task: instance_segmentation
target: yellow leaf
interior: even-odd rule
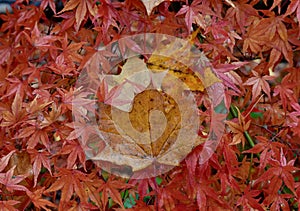
[[[203,55],[192,51],[193,46],[192,45],[195,38],[197,35],[198,29],[191,34],[187,40],[177,40],[169,44],[158,46],[147,61],[147,67],[154,72],[162,72],[167,70],[169,73],[184,82],[191,91],[199,91],[203,92],[205,88],[210,86],[215,83],[220,82],[220,81],[214,74],[209,66],[205,67],[203,71],[205,75],[201,76],[199,72],[194,71],[189,67],[193,67],[195,61],[199,61],[202,59]]]
[[[170,58],[164,57],[160,55],[158,55],[152,54],[147,63],[148,68],[149,68],[154,72],[162,72],[168,70],[169,73],[183,81],[188,87],[191,91],[204,91],[204,87],[200,79],[196,74],[196,73],[191,70],[186,66],[183,64],[179,62],[174,61]]]
[[[103,135],[104,140],[106,140],[106,146],[101,152],[97,152],[91,159],[105,161],[118,165],[125,165],[130,166],[133,172],[145,169],[150,166],[157,164],[169,166],[173,166],[178,165],[181,160],[187,155],[197,142],[197,116],[195,116],[196,108],[183,110],[183,108],[190,107],[190,100],[181,103],[185,105],[178,105],[172,97],[160,91],[154,90],[145,90],[137,95],[134,99],[132,110],[129,113],[102,103],[99,104],[100,115],[99,124],[99,129]],[[111,171],[111,169],[106,170]]]

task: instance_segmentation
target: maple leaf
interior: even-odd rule
[[[300,82],[300,73],[299,68],[296,68],[293,67],[285,69],[289,72],[285,77],[288,77],[289,81],[291,81],[293,83],[299,84]],[[293,89],[296,97],[297,96],[300,94],[300,88],[299,86],[295,86]],[[297,57],[296,55],[294,56],[298,58],[300,58],[299,56]],[[298,61],[298,64],[300,64],[300,61]],[[295,62],[297,62],[296,60]]]
[[[82,87],[76,88],[71,87],[70,90],[60,89],[58,89],[58,93],[59,93],[63,103],[61,107],[62,113],[64,113],[69,110],[72,111],[74,116],[78,117],[82,116],[86,116],[88,110],[89,111],[94,112],[94,100],[88,99],[87,95],[91,94],[88,92],[84,92],[82,91]]]
[[[227,21],[217,21],[216,18],[213,18],[212,20],[212,24],[205,29],[205,34],[210,34],[214,37],[213,44],[221,44],[225,47],[227,47],[228,46],[232,53],[235,45],[235,39],[241,40],[242,38],[233,30],[227,27],[229,24],[228,25]]]
[[[34,177],[34,187],[36,186],[38,177],[40,173],[42,165],[49,171],[51,175],[52,175],[50,163],[50,158],[49,160],[50,153],[46,151],[42,150],[36,151],[38,150],[32,149],[28,149],[30,150],[27,150],[30,155],[31,159],[31,161],[33,164],[32,169]]]
[[[0,51],[0,63],[1,65],[5,63],[6,61],[8,64],[11,56],[11,52],[12,54],[13,50],[10,44],[7,40],[0,38],[0,44],[1,42]]]
[[[101,199],[103,208],[104,210],[108,201],[108,197],[109,197],[115,202],[118,204],[124,209],[124,207],[121,196],[120,191],[126,188],[131,187],[131,185],[127,184],[120,180],[114,180],[112,176],[105,182],[103,182],[97,190],[102,192],[102,196]]]
[[[261,211],[265,210],[262,205],[258,202],[259,200],[257,198],[261,192],[260,190],[251,190],[249,186],[247,186],[245,190],[242,192],[244,192],[242,196],[242,197],[239,198],[237,202],[237,206],[241,205],[244,208],[242,209],[253,208],[260,211]]]
[[[82,61],[82,57],[79,53],[79,51],[85,43],[83,42],[76,43],[74,42],[69,43],[67,34],[66,32],[64,39],[60,42],[62,43],[62,48],[61,48],[63,52],[62,52],[64,59],[64,61],[73,62],[78,64]]]
[[[298,207],[300,191],[300,183],[296,182],[299,170],[296,163],[300,130],[300,109],[298,100],[300,91],[299,51],[300,2],[296,0],[281,2],[239,0],[211,1],[196,0],[192,1],[152,1],[64,0],[62,4],[56,0],[42,0],[40,7],[32,5],[29,0],[17,0],[12,7],[13,13],[1,14],[0,43],[0,185],[2,189],[0,205],[0,210],[27,210],[33,208],[47,210],[121,210],[133,206],[130,210],[230,210],[234,209],[257,210],[267,209],[287,211]],[[190,133],[215,140],[195,147],[184,163],[168,154],[165,160],[161,159],[171,148],[178,128],[186,126],[185,122],[174,121],[179,104],[186,101],[180,98],[175,104],[164,92],[167,88],[178,89],[175,80],[186,85],[183,94],[189,94],[188,89],[198,92],[195,107],[197,119],[186,118],[193,124],[200,118],[202,123],[193,130],[187,127],[179,146],[175,146],[173,152],[184,155],[178,148],[190,144]],[[179,45],[164,49],[156,49],[157,57],[144,53],[148,50],[148,42],[141,48],[135,39],[126,37],[137,33],[160,32],[178,37],[186,37],[194,30],[191,37],[186,39],[194,48],[203,50],[214,64],[210,65],[208,59],[200,60],[201,65],[190,58]],[[155,178],[129,180],[131,185],[127,186],[127,181],[109,176],[117,171],[128,178],[134,169],[137,176],[150,177],[147,170],[161,171],[133,161],[128,163],[127,157],[170,164],[173,169]],[[230,104],[237,104],[244,110],[237,118],[229,121],[229,131],[223,133],[223,121],[226,117],[226,110]],[[239,146],[229,145],[235,142],[245,142],[242,137],[245,130],[255,136],[255,146],[241,154]],[[255,73],[246,68],[236,71],[248,57],[262,58],[261,66],[254,69]],[[168,123],[179,126],[165,139],[164,130]],[[270,100],[264,102],[260,99],[248,105],[251,97],[255,98],[264,92]],[[74,88],[74,82],[83,73],[82,88]],[[153,69],[144,75],[134,72],[134,67],[141,71],[145,68]],[[104,160],[96,155],[105,152],[105,148],[111,151]],[[109,52],[105,46],[112,41],[119,41],[118,45],[108,45],[115,53]],[[128,58],[132,53],[142,55],[143,59]],[[56,11],[60,4],[66,7],[57,16]],[[168,83],[160,83],[159,79],[166,74]],[[267,79],[268,74],[278,76],[275,81]],[[189,112],[189,102],[180,111]],[[129,132],[123,130],[129,123],[133,126]],[[92,161],[85,162],[83,150]],[[255,118],[256,111],[263,114],[263,118]],[[146,133],[132,135],[132,129]],[[200,76],[191,70],[197,65]],[[56,14],[48,20],[48,11]],[[129,195],[135,203],[126,203]],[[166,58],[158,55],[164,52],[168,53]],[[247,125],[250,114],[253,124]],[[165,48],[165,38],[159,45]],[[216,137],[222,137],[222,142],[215,141]],[[157,106],[162,109],[146,111]],[[140,168],[147,169],[139,175]],[[253,159],[246,153],[254,153]],[[112,161],[112,165],[106,165],[106,161]],[[99,170],[107,168],[110,173]],[[85,170],[92,173],[84,174]]]
[[[0,88],[1,86],[0,90],[1,96],[3,92],[4,94],[8,89],[10,85],[9,82],[8,84],[6,79],[8,76],[10,71],[9,68],[2,68],[0,65]]]
[[[118,38],[118,43],[120,50],[121,54],[124,56],[126,52],[126,50],[128,51],[129,49],[133,51],[134,52],[141,53],[142,55],[143,51],[140,47],[136,42],[136,41],[133,40],[128,38],[122,39],[123,38],[119,39]]]
[[[209,207],[219,207],[224,210],[229,210],[230,208],[231,207],[225,204],[222,200],[218,198],[218,194],[215,193],[214,189],[210,187],[204,188],[202,188],[203,187],[207,186],[206,185],[205,183],[200,183],[202,184],[201,188],[201,190],[199,186],[201,185],[198,185],[197,194],[197,202],[199,209],[204,210],[206,210],[208,206]],[[206,207],[205,205],[206,202]]]
[[[209,5],[205,5],[203,1],[198,0],[194,0],[190,5],[183,5],[183,6],[178,12],[176,15],[176,16],[180,15],[185,14],[185,22],[187,26],[188,32],[189,34],[190,32],[192,27],[192,23],[199,23],[200,21],[200,24],[200,25],[205,26],[205,24],[202,24],[201,23],[205,23],[205,19],[204,16],[207,15],[217,15],[207,6]],[[198,15],[199,13],[203,13],[202,14]]]
[[[266,76],[260,76],[259,73],[253,70],[252,72],[254,76],[255,77],[248,78],[246,82],[243,83],[243,85],[252,85],[252,91],[253,99],[255,99],[260,95],[262,90],[266,93],[269,99],[271,99],[270,92],[271,91],[269,83],[268,84],[267,80],[272,80],[276,77],[272,76],[264,75]]]
[[[300,19],[300,2],[296,0],[292,0],[289,5],[286,11],[283,15],[283,17],[289,16],[290,15],[295,12],[296,12],[296,16],[299,21]],[[298,38],[300,35],[300,30],[298,33]],[[300,22],[298,22],[299,26],[300,28]]]
[[[144,202],[146,201],[144,201],[140,199],[135,201],[136,203],[134,207],[126,210],[130,211],[154,211],[156,209],[155,205],[151,205]]]
[[[67,140],[81,139],[80,140],[81,144],[84,146],[86,146],[90,136],[94,135],[92,134],[97,134],[97,131],[95,127],[88,124],[85,123],[87,122],[75,121],[77,122],[67,123],[68,128],[69,127],[74,128],[74,130],[68,135]]]
[[[111,71],[110,57],[114,57],[118,56],[108,50],[100,48],[99,48],[97,52],[90,56],[89,54],[89,57],[88,62],[83,66],[87,68],[87,74],[93,74],[94,76],[90,78],[94,80],[98,79],[99,76],[98,75],[94,75],[100,67],[102,67],[102,68],[105,73],[110,73]]]
[[[74,170],[64,169],[63,168],[54,176],[58,178],[46,191],[45,189],[45,193],[52,192],[56,192],[54,191],[60,190],[62,191],[61,200],[64,203],[70,200],[71,198],[74,194],[75,193],[79,196],[82,201],[86,201],[87,198],[86,193],[84,189],[83,181],[85,181],[90,180],[85,176],[87,175],[77,170]]]
[[[88,175],[89,180],[83,182],[84,184],[85,190],[90,200],[96,204],[99,209],[99,207],[103,207],[101,197],[98,191],[98,188],[103,184],[103,180],[99,179],[97,176],[98,172],[95,171]]]
[[[92,0],[70,0],[58,14],[64,13],[64,12],[73,10],[76,8],[75,16],[76,24],[76,31],[78,31],[80,27],[83,20],[89,15],[90,15],[93,17],[95,17],[96,13],[94,6],[94,4]]]
[[[6,155],[1,158],[0,163],[0,172],[1,172],[5,169],[8,164],[11,157],[15,152],[15,150],[12,151]]]
[[[249,62],[234,62],[230,64],[214,64],[214,69],[217,76],[217,77],[221,79],[225,86],[230,88],[234,90],[236,93],[240,93],[241,92],[237,86],[237,85],[241,85],[242,81],[240,76],[235,73],[234,70],[239,68],[248,63]]]
[[[152,72],[157,73],[162,73],[168,71],[168,74],[170,74],[181,80],[188,86],[189,90],[196,91],[203,91],[204,87],[208,87],[220,81],[214,74],[210,64],[208,60],[204,55],[199,52],[191,52],[192,44],[194,43],[194,39],[197,35],[198,31],[194,31],[187,40],[175,40],[169,44],[166,45],[162,43],[162,45],[156,48],[147,62],[147,67],[151,69]]]
[[[183,26],[178,23],[177,17],[174,17],[174,13],[168,10],[165,15],[165,19],[161,20],[153,21],[153,26],[151,30],[151,32],[156,33],[154,32],[158,33],[172,35],[177,34],[179,29]]]
[[[6,201],[0,201],[0,210],[7,211],[19,211],[13,206],[17,204],[20,203],[20,201],[12,200],[8,200]]]
[[[145,89],[152,84],[158,89],[166,84],[163,88],[175,98],[181,98],[186,96],[176,94],[184,90],[184,84],[176,86],[176,92],[173,84],[179,82],[179,80],[174,80],[172,74],[165,77],[166,73],[153,73],[148,70],[144,61],[136,57],[127,59],[122,68],[122,72],[118,75],[104,75],[103,72],[94,76],[100,79],[100,84],[95,81],[95,87],[100,90],[97,95],[100,98],[97,107],[97,115],[100,132],[100,140],[106,143],[105,148],[98,153],[89,155],[89,158],[96,161],[108,161],[118,165],[126,165],[130,164],[134,171],[141,170],[149,166],[155,157],[160,157],[159,162],[167,165],[176,163],[175,159],[168,159],[174,149],[178,147],[177,154],[184,154],[183,151],[187,150],[187,143],[184,148],[181,143],[174,140],[179,129],[178,120],[180,119],[177,106],[174,101],[166,95],[162,95],[158,92]],[[208,76],[205,80],[209,86],[219,80],[213,74],[209,75],[210,69],[205,69],[203,75]],[[183,109],[186,119],[191,119],[192,112],[196,112],[195,107],[184,112],[184,106],[180,105]],[[184,130],[190,127],[196,129],[196,119],[191,126],[192,119],[188,124],[182,124]],[[186,101],[178,99],[177,102],[194,104],[191,100],[193,94],[189,94]],[[117,153],[112,151],[118,151],[124,156],[123,160],[113,158]],[[197,132],[187,135],[197,139]],[[123,122],[129,119],[125,116],[129,114],[131,123]],[[147,107],[139,106],[145,102],[149,102]],[[151,118],[150,125],[147,118]],[[168,121],[171,125],[165,125]],[[93,82],[87,85],[92,86]],[[154,112],[157,108],[160,111]],[[163,106],[162,101],[166,101]],[[153,115],[148,115],[151,111]],[[159,140],[154,142],[155,138]],[[164,152],[168,154],[163,156]],[[162,117],[167,114],[166,118]],[[166,127],[166,131],[162,130]],[[191,141],[195,140],[191,137]],[[188,72],[185,76],[188,77]]]
[[[42,102],[44,101],[40,98],[38,98],[38,94],[34,99],[34,100],[31,101],[29,105],[26,106],[26,111],[29,113],[33,114],[38,113],[38,112],[43,110],[46,107],[52,103],[52,101],[48,102]]]
[[[172,64],[172,62],[170,58],[164,57],[158,54],[157,55],[153,55],[149,58],[147,67],[148,66],[154,73],[164,72],[167,70],[169,74],[170,74],[181,80],[187,85],[189,90],[196,91],[204,91],[204,87],[203,82],[205,86],[210,86],[209,82],[213,83],[218,81],[218,80],[212,73],[211,75],[207,77],[203,77],[204,80],[202,81],[198,75],[185,66],[178,63]],[[206,75],[210,73],[210,69],[208,67],[205,72],[207,73]],[[207,83],[206,85],[205,83],[205,78]]]
[[[287,61],[292,65],[292,49],[289,43],[288,44],[288,39],[287,30],[283,22],[283,18],[279,16],[275,17],[274,14],[269,18],[260,19],[256,18],[250,26],[245,37],[243,47],[243,52],[247,52],[248,47],[252,52],[256,53],[268,50],[271,50],[270,57],[269,66],[272,70],[275,64],[280,60],[282,53]]]
[[[256,143],[254,147],[248,150],[242,152],[245,153],[251,153],[260,154],[259,167],[260,171],[261,171],[265,168],[268,163],[268,159],[270,158],[273,153],[279,153],[280,149],[281,148],[285,146],[282,143],[274,142],[263,136],[256,136],[256,140],[260,142]]]
[[[267,123],[271,123],[273,125],[279,125],[284,123],[285,121],[283,117],[285,116],[285,113],[283,109],[282,110],[281,102],[280,101],[275,103],[270,105],[270,104],[262,106],[265,112],[264,113],[265,122]]]
[[[290,210],[290,206],[288,202],[288,200],[292,198],[292,195],[290,194],[281,194],[272,192],[270,193],[266,193],[268,194],[263,202],[263,203],[267,205],[271,205],[270,208],[270,210],[278,210],[280,209],[284,211],[288,211]]]
[[[111,1],[104,0],[100,0],[101,4],[99,5],[98,6],[98,11],[93,20],[94,21],[100,20],[100,23],[102,26],[103,33],[105,34],[107,33],[110,26],[115,26],[113,27],[119,28],[119,27],[116,21],[118,21],[117,20],[122,22],[119,13],[115,7],[114,8],[114,3],[109,2]]]
[[[175,209],[175,204],[174,195],[179,193],[175,190],[170,191],[170,190],[163,188],[159,188],[156,190],[158,194],[158,204],[159,208],[163,209],[164,208],[169,211]]]
[[[237,109],[238,113],[238,123],[236,123],[232,121],[225,121],[228,125],[233,133],[234,133],[233,140],[231,144],[232,145],[233,145],[237,144],[242,143],[243,148],[244,147],[246,140],[244,132],[248,130],[250,126],[251,120],[250,120],[247,122],[245,122],[245,117],[242,116],[239,110],[240,109]]]
[[[19,175],[30,178],[32,174],[32,166],[30,162],[30,157],[27,151],[23,150],[21,151],[17,151],[12,155],[10,159],[9,164],[7,167],[9,169],[15,166],[16,166],[14,170],[14,175]]]
[[[55,73],[59,75],[62,75],[62,77],[68,76],[72,76],[76,71],[75,63],[74,65],[69,65],[71,64],[67,62],[69,61],[66,61],[64,56],[65,55],[61,54],[56,57],[55,62],[54,62],[50,65],[47,67]]]
[[[13,175],[15,167],[17,166],[13,166],[12,168],[5,173],[0,173],[0,183],[4,185],[8,191],[18,190],[21,191],[26,191],[28,190],[25,186],[21,185],[17,185],[26,177],[24,176],[18,175],[20,176],[15,176]]]
[[[51,35],[43,35],[40,31],[38,27],[37,23],[36,23],[32,31],[29,32],[31,33],[30,36],[25,32],[23,32],[26,38],[31,45],[44,51],[46,51],[50,49],[56,49],[56,46],[52,43],[58,39],[59,38]]]
[[[281,82],[281,83],[275,86],[274,93],[273,95],[275,96],[279,95],[281,100],[282,105],[285,112],[286,112],[287,108],[290,103],[297,102],[296,98],[292,89],[293,88],[296,86],[296,83],[291,83],[288,78],[289,77],[284,77]]]
[[[81,145],[76,141],[68,141],[68,143],[62,147],[61,152],[59,153],[64,154],[70,154],[68,155],[67,164],[67,168],[72,169],[77,159],[77,157],[84,167],[85,171],[86,170],[85,159],[85,153],[83,150]]]
[[[297,120],[292,124],[291,129],[294,135],[300,137],[300,123],[299,119]]]
[[[2,114],[3,121],[1,124],[2,127],[9,126],[15,126],[18,124],[22,123],[23,119],[26,117],[26,113],[24,109],[22,107],[22,98],[20,95],[16,94],[14,99],[11,105],[11,111],[3,111]]]
[[[6,92],[6,94],[2,96],[1,97],[0,99],[4,99],[10,96],[13,96],[20,95],[20,98],[23,98],[24,94],[25,95],[32,97],[31,88],[29,85],[27,80],[20,80],[19,78],[15,77],[7,77],[6,80],[7,81],[9,82]]]
[[[298,170],[300,169],[294,166],[295,160],[291,160],[287,162],[287,160],[284,154],[283,155],[283,151],[282,147],[280,153],[280,157],[278,160],[273,158],[269,158],[269,163],[271,166],[268,170],[263,173],[255,182],[256,184],[260,182],[267,181],[271,181],[269,185],[268,184],[269,189],[272,193],[276,193],[281,187],[283,181],[286,186],[295,194],[296,194],[295,189],[295,184],[294,180],[293,171]]]
[[[256,10],[249,4],[248,5],[246,1],[241,1],[237,2],[234,2],[235,7],[231,7],[227,10],[225,18],[229,20],[235,24],[232,25],[237,26],[237,27],[241,32],[243,35],[245,32],[246,28],[249,23],[249,18],[250,20],[251,16],[258,16],[258,14]]]
[[[46,147],[49,152],[50,152],[50,143],[48,134],[51,129],[52,128],[47,127],[43,128],[44,127],[37,127],[37,125],[33,125],[35,126],[29,126],[21,130],[21,131],[17,136],[16,134],[15,139],[22,138],[26,138],[30,136],[27,143],[28,147],[28,149],[32,149],[36,147],[40,142]],[[37,123],[32,123],[35,124]]]
[[[157,184],[154,177],[150,178],[140,179],[130,179],[128,183],[134,186],[137,186],[138,193],[140,194],[141,198],[148,196],[149,190],[149,188],[156,189],[158,185]]]
[[[300,115],[300,105],[297,103],[293,102],[292,101],[291,106],[295,111],[289,113],[290,118],[294,121],[289,124],[292,127],[296,125],[297,125],[298,119],[300,118],[298,118]]]
[[[44,191],[45,187],[42,188],[38,189],[33,192],[32,192],[28,190],[27,189],[26,193],[29,197],[32,203],[33,203],[36,208],[41,209],[41,208],[47,211],[49,211],[52,209],[48,209],[47,206],[51,207],[56,208],[56,205],[49,201],[49,200],[42,198],[42,195]]]

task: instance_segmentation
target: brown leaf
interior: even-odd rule
[[[137,95],[134,99],[132,109],[129,113],[102,103],[99,104],[100,109],[99,129],[107,146],[100,152],[96,151],[90,159],[111,162],[117,165],[126,165],[130,167],[133,172],[145,169],[153,164],[172,166],[178,165],[181,160],[186,156],[195,144],[197,137],[197,124],[198,118],[195,114],[196,108],[191,108],[190,100],[176,100],[182,104],[178,105],[172,97],[160,91],[154,90],[145,90]]]
[[[146,8],[148,16],[149,15],[150,15],[154,7],[158,6],[160,3],[164,1],[165,0],[142,0],[143,3]]]
[[[197,72],[193,71],[188,67],[192,66],[192,62],[194,58],[189,56],[195,56],[186,51],[189,49],[189,42],[174,42],[174,43],[164,46],[155,50],[150,57],[147,62],[147,67],[151,69],[154,72],[162,72],[167,70],[172,75],[181,80],[188,86],[189,90],[196,91],[204,91],[204,86],[209,86],[206,84],[203,85],[204,81],[201,81],[201,77]],[[210,74],[203,77],[209,76],[207,79],[210,84],[214,80],[214,83],[218,81],[216,77],[212,78]]]
[[[243,147],[245,145],[246,139],[244,133],[244,132],[248,130],[250,126],[251,120],[250,120],[247,122],[245,122],[245,117],[243,117],[238,109],[237,108],[238,114],[238,123],[232,122],[234,121],[226,121],[226,124],[228,124],[231,130],[234,134],[232,143],[230,143],[230,145],[234,145],[237,144],[242,143]]]
[[[30,157],[27,151],[22,151],[18,152],[18,151],[11,156],[7,167],[9,169],[13,168],[15,165],[14,174],[15,175],[24,175],[29,176],[27,175],[32,175],[32,166],[30,161]]]

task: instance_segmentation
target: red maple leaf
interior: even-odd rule
[[[8,154],[2,157],[0,161],[0,172],[2,172],[8,164],[10,159],[13,154],[14,154],[15,150],[12,151]]]
[[[51,210],[47,208],[47,206],[51,207],[56,208],[56,205],[54,204],[50,201],[44,198],[43,197],[42,195],[44,191],[45,187],[38,189],[32,192],[28,190],[26,192],[29,197],[31,201],[34,205],[36,208],[41,209],[41,208],[47,211],[49,211]]]
[[[13,167],[5,173],[0,173],[0,184],[3,184],[9,192],[10,191],[17,190],[22,191],[26,191],[28,190],[25,186],[21,185],[17,185],[26,177],[24,176],[18,175],[20,176],[14,176],[13,174],[16,167],[16,166]]]
[[[82,146],[77,142],[79,141],[67,141],[67,145],[66,143],[62,148],[60,153],[63,154],[68,154],[67,164],[67,168],[72,169],[78,157],[79,160],[82,164],[84,168],[85,169],[86,169],[85,162],[85,153],[82,148]]]
[[[241,92],[237,86],[237,85],[240,86],[242,85],[242,81],[240,76],[235,73],[234,70],[239,68],[244,65],[248,63],[249,62],[234,62],[230,64],[214,64],[214,68],[215,72],[219,79],[221,79],[224,85],[229,88],[233,89],[236,93],[241,93]]]
[[[46,193],[53,192],[59,190],[63,191],[62,192],[61,199],[62,203],[69,201],[74,194],[75,193],[79,196],[82,201],[86,201],[85,199],[87,198],[83,183],[83,181],[85,181],[89,180],[84,173],[80,172],[81,171],[70,169],[72,170],[60,168],[59,172],[54,176],[58,179],[44,192]]]
[[[180,15],[185,14],[185,22],[187,26],[188,32],[189,34],[190,32],[192,27],[192,23],[198,23],[205,22],[204,16],[205,15],[217,15],[208,7],[209,6],[204,4],[206,3],[200,0],[195,0],[189,5],[183,5],[182,7],[176,15],[176,16]],[[200,14],[199,13],[205,14],[202,16],[201,14]]]
[[[286,11],[283,16],[285,17],[291,15],[292,13],[296,13],[296,16],[299,21],[300,19],[300,2],[296,0],[292,0],[289,5]],[[298,38],[300,35],[300,30],[298,33]],[[299,26],[300,28],[300,22],[298,22]]]
[[[288,79],[288,77],[284,77],[281,82],[280,84],[276,85],[275,89],[274,90],[274,96],[275,96],[279,95],[281,100],[280,103],[281,101],[284,111],[288,110],[287,109],[289,104],[297,102],[296,98],[294,94],[294,92],[292,88],[293,88],[298,85],[294,82],[291,83]]]
[[[21,202],[14,200],[8,200],[6,201],[0,201],[0,210],[7,211],[17,211],[19,210],[15,208],[15,207],[13,206]]]
[[[120,190],[131,187],[131,185],[125,183],[124,181],[120,180],[114,180],[114,178],[112,175],[107,181],[102,183],[98,189],[98,191],[102,191],[102,197],[101,197],[103,209],[105,209],[109,197],[115,202],[121,206],[124,210],[124,207],[121,196],[120,191]]]
[[[50,153],[44,150],[40,150],[38,151],[35,149],[29,149],[27,150],[30,155],[31,159],[31,161],[33,164],[32,169],[34,177],[34,187],[36,186],[38,177],[40,173],[42,165],[49,171],[52,176],[51,170],[50,161],[49,155],[50,157]]]
[[[58,14],[61,14],[68,11],[76,10],[75,13],[76,27],[75,27],[77,32],[78,31],[80,27],[83,20],[89,16],[94,17],[96,14],[95,7],[94,9],[94,4],[92,0],[70,0]]]
[[[258,141],[253,148],[242,152],[245,153],[251,153],[260,154],[259,167],[260,171],[264,170],[264,169],[268,163],[268,160],[273,153],[279,153],[280,149],[281,148],[285,146],[283,144],[278,142],[274,142],[263,136],[256,136],[256,140]]]
[[[268,84],[267,80],[273,80],[274,78],[273,76],[263,75],[265,76],[260,76],[258,72],[254,71],[252,71],[254,77],[249,78],[244,84],[244,85],[248,85],[252,86],[252,91],[253,99],[255,99],[260,95],[262,90],[266,93],[269,98],[270,99],[271,99],[270,92],[271,91],[269,83]]]
[[[263,206],[258,202],[259,200],[259,198],[257,198],[261,192],[260,190],[251,190],[249,186],[248,185],[244,191],[243,190],[243,195],[239,198],[237,202],[237,206],[241,205],[240,206],[244,209],[247,210],[249,209],[250,211],[252,207],[253,208],[260,211],[264,211],[265,210]]]
[[[268,161],[271,166],[268,170],[263,173],[255,182],[256,184],[261,182],[270,181],[270,184],[268,184],[269,191],[273,193],[277,193],[281,187],[283,181],[286,186],[296,195],[295,188],[295,184],[294,180],[293,171],[299,170],[300,169],[294,166],[295,160],[291,160],[287,162],[286,158],[283,152],[282,148],[281,147],[280,157],[278,160],[273,158],[269,158]]]

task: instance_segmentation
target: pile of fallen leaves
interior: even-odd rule
[[[0,210],[125,210],[298,210],[300,200],[299,164],[300,118],[300,4],[298,0],[268,1],[195,0],[191,1],[146,1],[130,0],[120,1],[98,0],[41,0],[40,5],[33,5],[28,1],[17,0],[12,6],[12,13],[0,14],[0,188]],[[84,104],[88,109],[73,108],[73,97],[82,94],[80,88],[76,87],[79,77],[90,63],[92,57],[99,56],[93,65],[109,69],[106,58],[111,56],[111,52],[103,51],[104,46],[128,36],[142,33],[160,33],[192,41],[193,46],[203,52],[211,64],[212,78],[216,77],[224,88],[223,103],[226,110],[225,130],[216,149],[208,160],[202,163],[201,154],[206,141],[199,141],[185,158],[169,171],[150,178],[124,178],[110,173],[88,157],[85,147],[80,140],[89,140],[89,136],[94,133],[94,128],[79,121],[74,121],[74,114],[85,114],[89,117],[90,100],[96,100],[100,109],[97,118],[101,130],[113,134],[117,129],[103,123],[111,114],[108,89],[104,83],[100,84],[97,95],[78,99],[78,103]],[[213,112],[223,112],[212,109],[209,93],[191,70],[180,64],[170,64],[168,59],[143,56],[133,61],[127,60],[117,65],[116,72],[108,72],[113,77],[122,77],[123,70],[138,63],[157,72],[167,69],[171,75],[186,83],[196,97],[197,112],[201,121],[196,134],[202,140],[213,138],[215,134],[209,133],[212,129],[218,129],[219,125],[210,124]],[[162,112],[166,117],[165,122],[177,122],[178,105],[172,99],[158,91],[143,91],[136,96],[130,116],[134,128],[142,132],[149,131],[149,124],[155,125],[155,121],[149,121],[149,110],[158,109],[157,118],[161,118]],[[152,149],[146,144],[123,153],[140,156],[158,155],[175,143],[166,140],[172,136],[166,133]],[[128,172],[137,170],[133,163],[126,165],[116,159],[115,163],[124,168],[118,170],[128,177]],[[131,48],[140,51],[133,42],[119,42],[119,49]],[[101,150],[106,145],[100,141],[92,143],[92,149]],[[162,132],[159,127],[154,127],[156,139]],[[112,147],[122,139],[114,135]],[[148,105],[139,107],[139,102]]]

